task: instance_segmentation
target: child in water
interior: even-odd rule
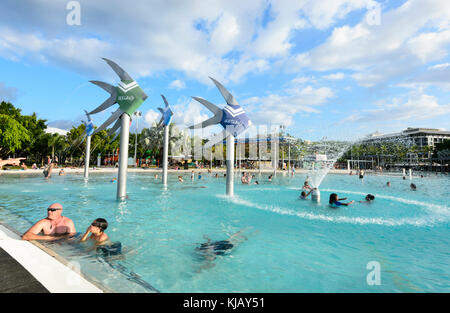
[[[87,229],[81,240],[81,242],[85,242],[89,239],[93,240],[97,245],[99,244],[103,244],[109,241],[109,239],[108,235],[104,232],[107,228],[108,224],[106,220],[102,218],[97,218],[97,219],[93,221],[89,227]]]
[[[104,232],[108,228],[108,223],[105,219],[101,218],[96,218],[87,229],[80,242],[85,242],[89,239],[93,244],[93,246],[87,250],[95,249],[97,253],[106,257],[114,256],[118,256],[122,254],[122,246],[120,242],[111,243],[108,235]]]

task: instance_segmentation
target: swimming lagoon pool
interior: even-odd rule
[[[76,240],[45,244],[78,266],[94,280],[114,291],[125,292],[150,292],[156,290],[163,292],[450,292],[450,207],[447,199],[450,189],[450,178],[446,175],[431,175],[411,180],[417,185],[417,192],[409,189],[410,179],[402,180],[400,176],[367,176],[362,180],[356,176],[327,174],[321,185],[321,204],[298,199],[306,175],[298,174],[294,177],[279,175],[270,183],[267,178],[268,174],[255,177],[261,185],[241,185],[237,175],[235,181],[235,197],[225,197],[225,178],[203,173],[202,179],[191,181],[189,172],[184,174],[184,183],[179,183],[175,174],[169,175],[169,185],[167,189],[150,173],[128,173],[128,201],[120,203],[115,200],[117,184],[109,182],[116,174],[92,174],[87,182],[79,175],[56,176],[47,182],[40,176],[0,175],[0,221],[23,233],[36,221],[46,216],[46,209],[50,203],[59,202],[65,207],[63,214],[73,220],[78,231],[83,233],[95,218],[102,217],[108,220],[109,226],[106,232],[112,240],[122,242],[123,256],[116,259],[105,259],[85,250]],[[246,239],[231,250],[208,264],[196,250],[205,240],[204,236],[217,240],[224,240],[241,229]],[[376,199],[372,204],[360,203],[336,209],[328,207],[328,198],[332,191],[351,200],[361,201],[367,193],[375,194]],[[366,268],[372,260],[380,264],[380,285],[369,285],[366,278],[372,270]],[[388,180],[393,186],[385,187]]]

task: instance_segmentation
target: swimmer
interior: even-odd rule
[[[59,176],[64,176],[65,174],[64,169],[61,169],[59,172]]]
[[[272,181],[272,175],[269,175],[268,180],[271,181]]]
[[[346,206],[347,206],[354,203],[354,200],[353,200],[348,203],[343,203],[338,201],[345,200],[348,198],[343,198],[339,199],[337,194],[336,193],[332,193],[329,198],[329,204],[334,207],[338,207],[343,205]]]
[[[254,184],[259,185],[259,182],[257,181],[256,180]]]
[[[113,179],[109,182],[114,183],[117,181],[117,178],[113,178]]]
[[[242,172],[241,181],[242,184],[247,184],[247,180],[246,177],[245,172]]]
[[[193,170],[191,173],[191,180],[194,180],[194,177],[195,175]]]
[[[314,189],[309,185],[309,183],[307,179],[304,183],[303,189],[306,190],[310,190]]]
[[[158,175],[156,173],[154,176],[155,181],[156,180],[158,179]]]
[[[178,180],[179,182],[183,182],[183,180],[182,176],[178,176]]]
[[[51,173],[53,169],[53,163],[49,163],[51,164],[45,167],[43,172],[45,180],[46,179],[52,178],[51,177]]]
[[[411,183],[410,186],[411,190],[416,191],[416,187],[417,188],[415,184],[413,183]]]
[[[198,179],[200,180],[202,177],[200,173],[199,172]]]
[[[81,239],[81,242],[85,242],[89,239],[93,241],[96,245],[105,244],[109,242],[109,238],[107,234],[104,232],[107,228],[108,227],[108,223],[105,219],[101,218],[98,218],[92,222]]]
[[[248,239],[240,234],[246,229],[243,229],[233,234],[226,240],[215,241],[213,242],[205,234],[204,238],[208,241],[205,243],[203,243],[198,247],[194,249],[199,252],[205,259],[209,261],[213,261],[216,257],[216,255],[223,255],[232,251],[230,250],[238,244]]]
[[[299,195],[299,199],[306,200],[309,195],[311,194],[312,190],[311,188],[307,194],[306,191],[302,191],[300,197]]]
[[[372,203],[372,202],[375,198],[375,196],[371,194],[368,194],[367,196],[366,194],[365,201],[358,201],[361,203]]]
[[[218,178],[218,173],[216,173],[215,176],[215,178]]]
[[[359,178],[362,179],[364,178],[364,170],[361,170],[359,174]]]
[[[391,187],[391,183],[389,182],[388,181],[386,185],[388,186],[386,187]]]

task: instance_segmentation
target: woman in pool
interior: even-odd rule
[[[354,203],[354,200],[353,200],[348,203],[343,203],[339,201],[344,200],[348,199],[347,198],[343,198],[339,199],[337,194],[336,193],[332,193],[329,198],[329,204],[334,207],[338,207],[343,205],[346,206],[347,206]]]

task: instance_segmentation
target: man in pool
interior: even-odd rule
[[[9,165],[18,166],[20,165],[20,161],[26,159],[26,158],[21,157],[23,158],[13,158],[4,160],[0,159],[0,168],[1,170],[4,165]]]
[[[52,203],[47,209],[47,217],[41,220],[36,223],[22,235],[22,240],[40,240],[51,241],[63,238],[67,238],[73,236],[76,232],[75,227],[73,221],[69,218],[62,215],[62,205],[58,203]]]

